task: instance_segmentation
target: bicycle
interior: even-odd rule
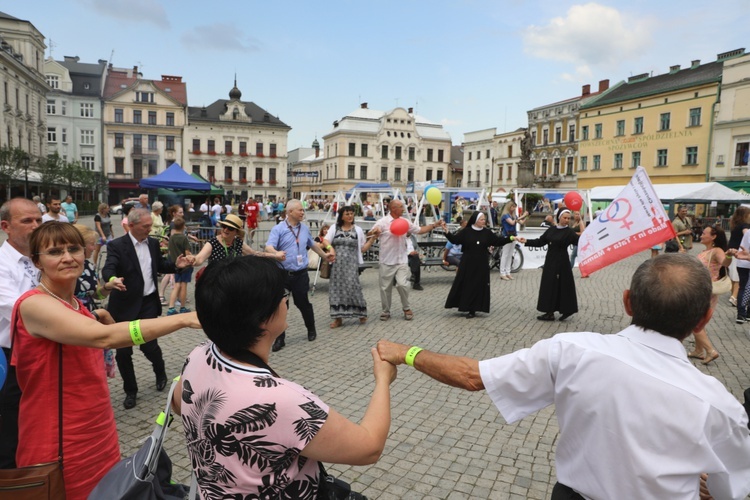
[[[515,246],[512,258],[511,267],[511,273],[517,273],[523,268],[524,258],[521,243],[514,243]],[[490,255],[490,270],[495,268],[500,269],[501,253],[502,246],[494,248]]]

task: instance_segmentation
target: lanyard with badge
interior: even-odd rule
[[[286,222],[285,222],[289,230],[294,237],[298,248],[297,260],[297,264],[302,267],[303,263],[303,257],[301,253],[300,242],[299,238],[301,231],[302,224],[298,222],[297,230],[296,234],[290,225]]]

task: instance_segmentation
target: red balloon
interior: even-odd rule
[[[578,192],[572,191],[564,195],[564,200],[565,206],[569,209],[573,211],[577,211],[581,209],[583,205],[583,200],[581,196]]]
[[[409,223],[406,219],[402,218],[398,218],[393,220],[390,226],[390,232],[397,236],[401,236],[407,233],[409,227]]]

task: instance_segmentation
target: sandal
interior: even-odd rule
[[[333,329],[341,327],[343,322],[341,318],[337,318],[329,325],[331,329]]]
[[[386,312],[382,312],[380,315],[380,319],[381,321],[385,321],[389,320],[391,316],[390,313]]]
[[[707,365],[716,359],[719,358],[719,353],[715,350],[714,350],[710,352],[712,353],[707,354],[704,359],[700,364]]]
[[[701,359],[701,360],[705,359],[706,353],[705,349],[702,353],[699,353],[695,351],[688,352],[687,355],[690,358]]]
[[[359,320],[360,324],[365,324],[367,321],[367,317],[360,317]]]
[[[405,320],[410,321],[413,319],[413,313],[410,309],[408,310],[404,310],[404,316]]]

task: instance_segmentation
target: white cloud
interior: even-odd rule
[[[526,53],[539,58],[576,64],[575,74],[567,74],[562,78],[584,78],[593,73],[591,67],[609,67],[626,60],[633,59],[641,55],[651,44],[651,28],[653,21],[648,18],[630,16],[615,9],[592,2],[571,7],[564,17],[553,18],[544,26],[529,26],[523,33],[524,49]]]
[[[226,23],[212,23],[214,24],[193,27],[189,32],[184,33],[181,37],[181,41],[188,49],[195,50],[217,50],[247,52],[250,51],[256,51],[260,49],[261,43],[255,38],[244,33],[234,25]]]
[[[106,0],[79,0],[82,4],[91,8],[96,12],[105,16],[120,20],[125,20],[146,23],[150,23],[163,28],[169,28],[170,24],[165,10],[158,0],[128,0],[127,2]]]

